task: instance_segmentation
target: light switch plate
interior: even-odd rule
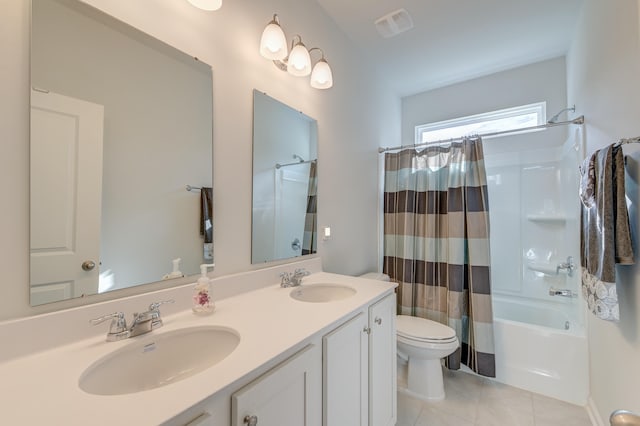
[[[323,235],[322,239],[325,241],[331,239],[331,228],[327,226],[323,227]]]

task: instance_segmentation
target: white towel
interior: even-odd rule
[[[587,208],[591,208],[595,201],[595,162],[598,151],[596,151],[585,159],[580,168],[581,177],[579,194],[583,205]]]

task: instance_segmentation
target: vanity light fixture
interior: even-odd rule
[[[311,60],[309,52],[304,44],[303,45],[301,36],[294,36],[294,40],[298,37],[298,41],[294,46],[291,51],[288,58],[283,60],[287,65],[287,72],[294,76],[302,76],[300,77],[308,76],[311,72]]]
[[[280,25],[278,16],[274,14],[273,18],[264,29],[261,39],[260,46],[260,53],[264,58],[272,60],[280,70],[285,71],[294,76],[306,76],[311,75],[310,81],[310,85],[317,89],[327,89],[333,87],[333,80],[331,68],[325,58],[324,53],[321,49],[316,47],[309,49],[305,46],[300,35],[295,35],[292,40],[290,54],[288,51],[287,43],[285,35]],[[320,59],[312,66],[311,53],[315,51],[319,51],[321,55]]]
[[[284,60],[288,55],[287,44],[285,35],[279,24],[279,20],[276,14],[265,28],[261,37],[260,50],[261,55],[267,59],[270,59],[275,61]]]
[[[327,89],[332,87],[333,83],[332,71],[328,63],[324,57],[324,54],[322,50],[318,48],[312,48],[309,52],[316,50],[320,51],[321,57],[315,64],[311,73],[311,79],[310,83],[313,88],[320,89]]]
[[[222,0],[187,0],[189,3],[198,8],[207,11],[215,11],[221,8],[222,4]]]

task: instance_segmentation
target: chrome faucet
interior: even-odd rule
[[[114,313],[90,320],[91,325],[96,325],[101,323],[109,319],[112,319],[109,330],[107,334],[106,340],[110,342],[122,340],[130,337],[130,332],[127,328],[126,321],[124,317],[124,313],[120,312],[114,312]]]
[[[573,272],[575,269],[575,265],[573,261],[573,257],[569,255],[566,262],[563,262],[558,265],[556,269],[556,274],[559,274],[560,270],[567,270],[567,274],[570,278],[571,277],[573,276]]]
[[[133,314],[133,322],[129,329],[131,334],[130,337],[134,337],[141,334],[144,334],[162,326],[163,324],[160,314],[159,306],[166,303],[174,303],[174,300],[166,300],[164,301],[151,303],[149,306],[148,311]]]
[[[549,295],[552,296],[557,296],[568,297],[577,298],[578,294],[573,292],[572,290],[566,289],[556,289],[552,286],[549,290]]]
[[[281,287],[285,288],[289,287],[293,287],[301,285],[303,277],[310,275],[310,272],[304,269],[296,269],[293,274],[288,272],[284,272],[280,274],[281,280]]]
[[[107,334],[106,340],[110,342],[117,341],[147,333],[155,329],[160,328],[163,324],[159,310],[159,306],[166,303],[174,303],[174,300],[164,300],[166,301],[155,302],[149,305],[148,311],[133,314],[133,321],[131,326],[127,327],[126,321],[122,312],[118,312],[90,320],[90,324],[97,325],[109,319],[112,319],[109,331]]]

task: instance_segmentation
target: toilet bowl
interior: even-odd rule
[[[417,317],[402,315],[397,315],[396,320],[397,353],[400,362],[408,362],[406,387],[399,385],[398,390],[415,398],[431,401],[445,399],[441,359],[451,355],[460,345],[454,330],[447,326],[431,320]],[[368,273],[360,276],[364,278],[385,281],[390,280],[388,275],[379,273]]]
[[[431,401],[445,399],[441,359],[450,355],[459,347],[459,342],[453,329],[445,325],[426,319],[398,314],[396,323],[397,331],[397,346],[398,356],[408,362],[407,379],[407,388],[399,387],[400,391],[419,399]]]

